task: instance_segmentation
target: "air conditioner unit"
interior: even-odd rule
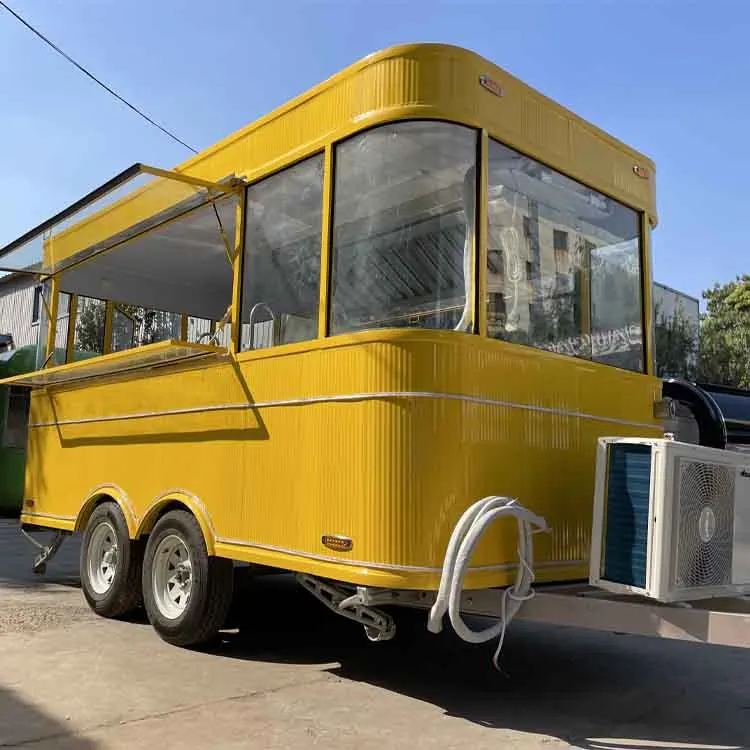
[[[750,594],[750,456],[738,452],[722,450],[664,439],[608,438],[598,440],[595,496],[589,581],[592,585],[612,592],[638,594],[663,602],[684,601]]]

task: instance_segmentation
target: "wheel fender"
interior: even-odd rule
[[[213,556],[215,552],[215,531],[206,507],[198,497],[185,490],[171,490],[155,498],[149,506],[137,526],[135,537],[138,538],[150,532],[165,508],[170,505],[177,503],[186,507],[195,517],[202,531],[206,546],[208,555]]]
[[[126,522],[130,538],[135,538],[138,525],[138,519],[127,494],[119,485],[110,484],[98,485],[91,491],[82,504],[76,518],[75,531],[83,531],[90,516],[96,506],[103,500],[116,502],[122,512]]]

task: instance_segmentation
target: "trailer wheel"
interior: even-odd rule
[[[231,560],[209,556],[200,526],[191,513],[181,510],[167,512],[158,522],[149,536],[145,554],[142,577],[143,600],[149,620],[162,639],[174,645],[189,646],[201,644],[213,638],[226,621],[232,600],[233,578],[233,564]]]
[[[97,505],[89,518],[84,533],[80,556],[80,576],[84,596],[91,609],[100,616],[114,618],[127,614],[138,608],[141,602],[141,585],[142,546],[138,541],[130,540],[126,521],[117,503],[110,501]]]

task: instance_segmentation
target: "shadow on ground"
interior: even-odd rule
[[[56,746],[63,750],[92,750],[98,746],[95,742],[80,736],[71,734],[71,726],[42,712],[19,697],[12,690],[0,686],[0,747],[12,747],[29,744],[33,744],[46,739],[59,738]]]
[[[361,627],[330,612],[285,576],[264,576],[245,580],[237,594],[231,625],[235,625],[212,650],[221,657],[284,663],[339,664],[328,669],[342,678],[370,684],[434,704],[450,715],[486,726],[554,736],[578,748],[609,750],[684,746],[750,748],[750,652],[655,639],[605,634],[516,622],[510,627],[502,659],[503,675],[495,671],[490,662],[492,645],[471,646],[456,639],[449,627],[438,636],[426,632],[423,612],[403,612],[398,620],[401,631],[391,643],[369,643]]]

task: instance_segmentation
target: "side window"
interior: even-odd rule
[[[143,340],[142,344],[155,343],[172,339],[176,340],[180,340],[181,322],[181,314],[172,312],[159,310],[153,310],[153,324],[149,338]]]
[[[637,371],[644,370],[641,286],[641,251],[639,214],[631,209],[491,139],[489,149],[488,260],[488,330],[493,337]]]
[[[25,388],[11,386],[6,389],[7,395],[7,404],[5,425],[2,434],[2,446],[8,448],[25,448],[26,444],[30,399],[30,390]]]
[[[247,188],[244,264],[242,296],[242,326],[241,349],[247,350],[317,338],[319,307],[320,264],[322,213],[323,155],[319,154]]]
[[[189,316],[187,324],[187,340],[192,343],[211,344],[229,348],[231,341],[231,333],[232,327],[231,322],[226,323],[222,328],[221,321]],[[245,329],[247,333],[247,327]]]
[[[181,332],[181,314],[145,308],[130,304],[114,303],[112,312],[111,352],[118,352],[171,339],[179,340]]]
[[[114,352],[123,351],[135,347],[136,326],[137,324],[135,313],[126,306],[114,305],[112,313],[112,345],[111,350]]]
[[[331,329],[333,333],[385,327],[415,327],[470,331],[473,319],[472,274],[475,217],[477,133],[471,128],[436,121],[415,121],[383,125],[355,136],[337,146],[335,160],[333,257],[332,262],[332,310]]]
[[[70,361],[75,361],[103,354],[104,348],[106,304],[104,300],[89,297],[79,296],[77,302],[77,310],[75,322],[73,350]]]

